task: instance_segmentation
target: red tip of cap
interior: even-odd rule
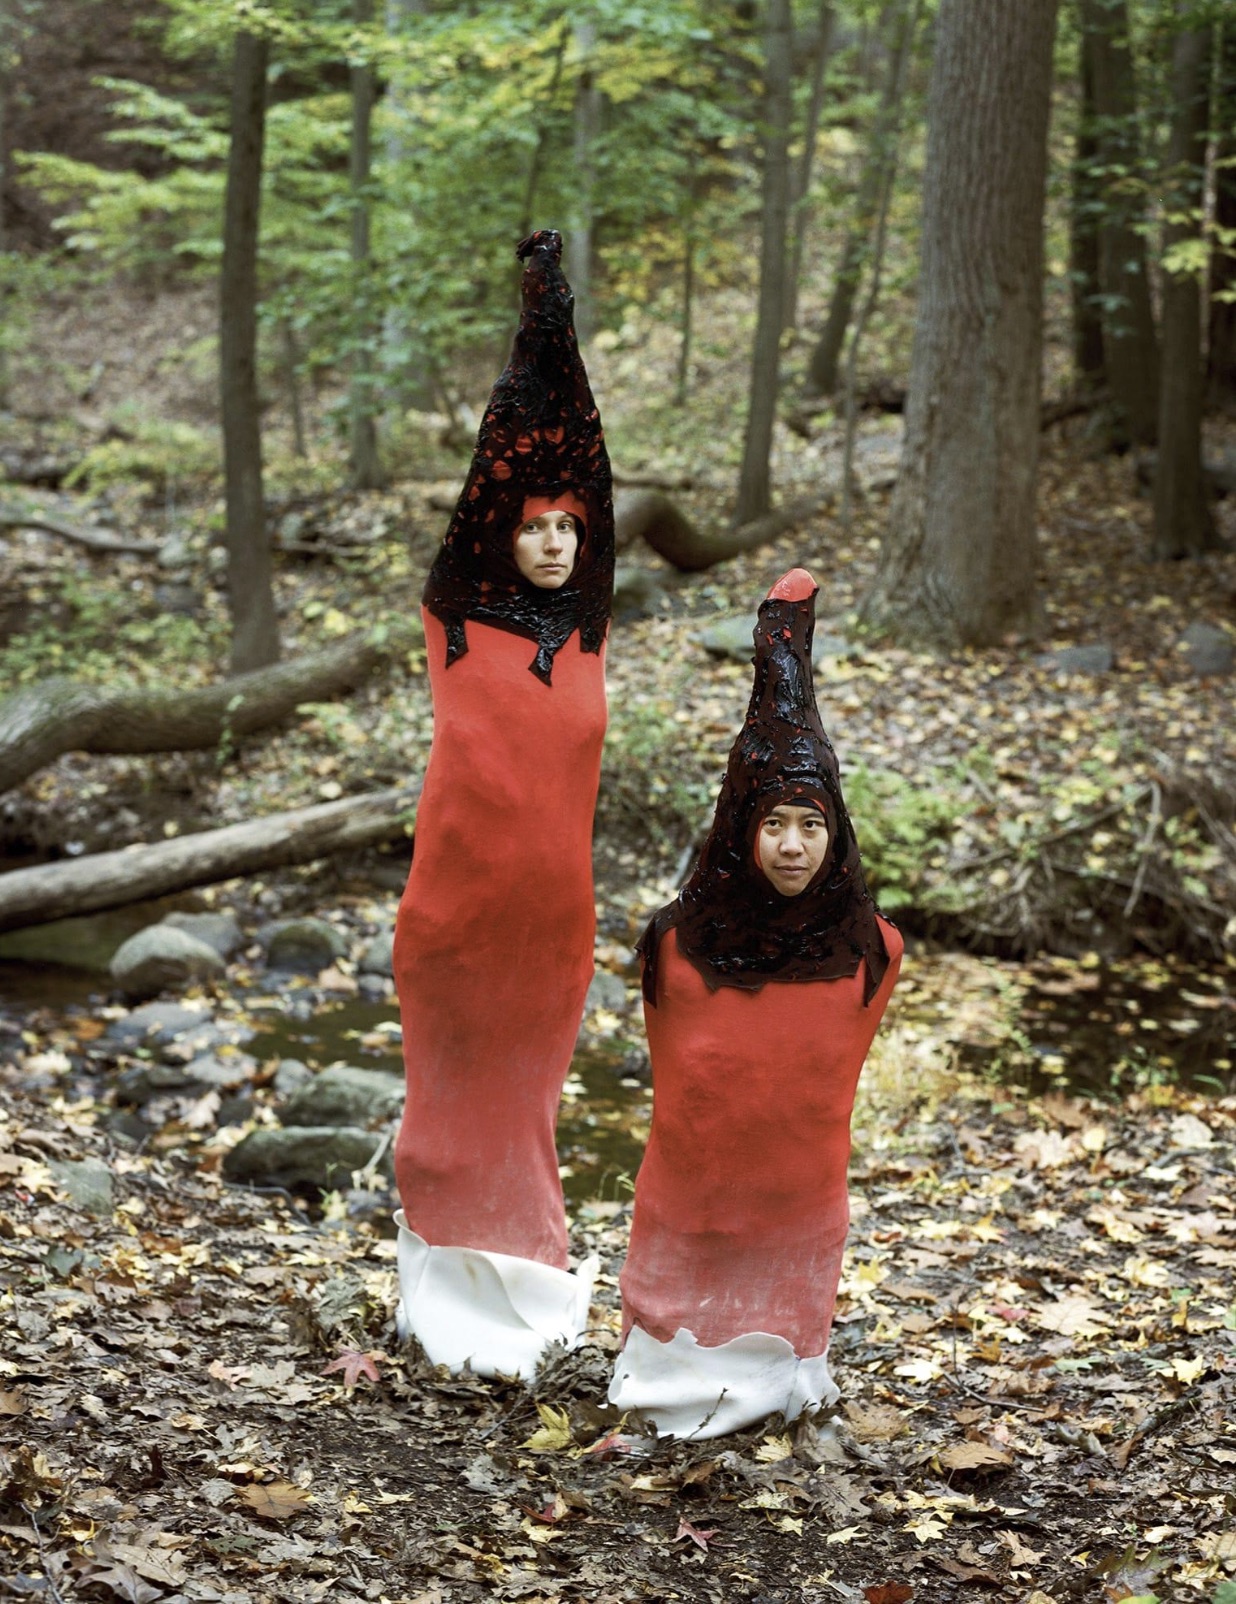
[[[803,601],[809,600],[816,592],[818,588],[809,572],[801,567],[789,570],[768,592],[768,600]]]

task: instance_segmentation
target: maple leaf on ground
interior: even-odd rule
[[[93,1586],[106,1586],[114,1595],[130,1604],[151,1604],[165,1596],[162,1590],[143,1581],[130,1565],[116,1564],[105,1570],[97,1571],[88,1578]]]
[[[890,1582],[868,1586],[863,1589],[863,1595],[868,1604],[907,1604],[914,1596],[913,1587],[903,1583]]]
[[[349,1349],[341,1352],[334,1360],[327,1364],[321,1373],[324,1376],[342,1371],[345,1386],[349,1388],[355,1387],[361,1375],[376,1383],[381,1379],[376,1361],[383,1356],[376,1352],[361,1352]]]
[[[301,1512],[312,1500],[312,1495],[305,1489],[287,1482],[277,1482],[247,1486],[241,1490],[239,1497],[258,1518],[280,1521],[285,1520]]]
[[[565,1410],[559,1410],[550,1405],[538,1402],[535,1406],[543,1424],[521,1445],[535,1451],[551,1452],[566,1450],[572,1443],[572,1432],[569,1413]]]
[[[973,1470],[1009,1466],[1014,1462],[1013,1455],[1005,1450],[978,1441],[966,1441],[947,1448],[939,1454],[940,1465],[951,1470]]]
[[[718,1535],[719,1529],[699,1529],[684,1519],[680,1517],[679,1525],[674,1537],[673,1542],[687,1539],[704,1551],[708,1551],[710,1541]]]

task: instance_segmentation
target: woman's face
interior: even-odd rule
[[[514,542],[514,560],[521,575],[538,588],[558,589],[569,579],[573,569],[578,547],[578,537],[575,519],[569,512],[555,509],[527,519],[518,528]]]
[[[756,843],[757,860],[762,871],[778,892],[787,897],[798,896],[808,887],[823,864],[829,847],[829,828],[823,813],[814,806],[778,804],[761,821]]]

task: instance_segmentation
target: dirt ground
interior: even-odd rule
[[[1019,1097],[985,1081],[957,1080],[947,1098],[858,1130],[852,1237],[832,1348],[843,1404],[827,1418],[699,1444],[655,1442],[603,1402],[618,1331],[617,1284],[628,1220],[622,1203],[584,1204],[574,1224],[574,1248],[600,1252],[604,1271],[587,1341],[549,1364],[534,1387],[446,1376],[395,1343],[393,1242],[368,1225],[314,1223],[286,1194],[254,1195],[223,1183],[211,1144],[144,1154],[115,1145],[81,1079],[99,1023],[81,1014],[77,1042],[29,1031],[0,1048],[4,1124],[0,1126],[0,1321],[0,1537],[6,1597],[269,1604],[356,1598],[400,1604],[644,1600],[869,1601],[998,1599],[1033,1604],[1136,1598],[1231,1600],[1236,1572],[1236,1209],[1231,1190],[1236,1098],[1206,1101],[1160,1087],[1115,1104]]]

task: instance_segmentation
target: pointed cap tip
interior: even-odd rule
[[[809,572],[801,567],[789,570],[770,590],[766,599],[776,601],[805,601],[811,599],[816,593],[818,588]]]

